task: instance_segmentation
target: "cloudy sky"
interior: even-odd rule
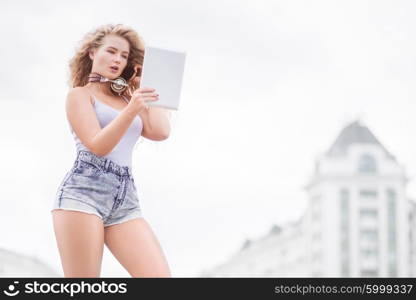
[[[240,248],[245,239],[258,237],[267,233],[272,224],[283,224],[300,217],[307,200],[303,188],[310,176],[315,158],[329,147],[343,127],[357,118],[361,119],[406,168],[410,177],[409,195],[416,198],[416,184],[412,178],[416,175],[416,144],[413,138],[416,127],[415,109],[416,49],[415,1],[334,1],[271,1],[189,1],[1,1],[0,6],[1,59],[0,86],[2,91],[0,129],[2,139],[0,184],[4,208],[0,212],[0,247],[40,258],[62,274],[49,210],[57,187],[75,159],[75,145],[69,130],[64,108],[69,71],[67,63],[84,34],[97,26],[108,23],[123,23],[136,29],[148,45],[184,51],[187,55],[180,108],[173,118],[171,136],[165,141],[139,143],[133,154],[133,169],[144,214],[154,230],[166,254],[174,276],[197,276],[201,271],[220,263]],[[101,276],[129,276],[106,248]]]

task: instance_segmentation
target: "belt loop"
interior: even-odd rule
[[[104,168],[106,172],[110,170],[109,169],[110,160],[106,159],[105,160]]]
[[[78,162],[79,153],[78,151],[76,158],[74,162],[73,167],[74,168],[77,166]]]
[[[82,150],[77,152],[77,157],[75,161],[75,165],[78,166],[79,164],[79,162],[82,158]]]
[[[124,168],[128,177],[132,176],[131,175],[131,173],[128,167],[126,167]]]

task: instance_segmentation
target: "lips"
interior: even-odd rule
[[[116,66],[111,66],[110,69],[116,72],[117,72],[119,68]]]

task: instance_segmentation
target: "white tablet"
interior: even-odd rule
[[[146,101],[146,105],[153,106],[162,107],[170,109],[178,110],[180,99],[185,61],[186,52],[180,52],[154,47],[145,47],[145,50],[143,64],[141,72],[140,87],[147,87],[154,88],[159,95],[159,99],[156,101]]]

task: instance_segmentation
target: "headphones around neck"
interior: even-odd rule
[[[119,77],[113,80],[105,77],[97,73],[91,73],[88,77],[88,81],[91,82],[111,82],[110,86],[112,90],[113,91],[120,95],[123,92],[127,89],[128,85],[126,81],[123,77]]]

